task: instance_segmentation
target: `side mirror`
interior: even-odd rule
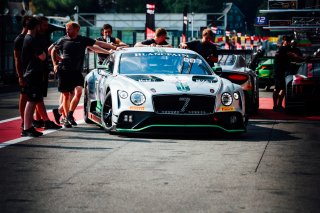
[[[219,66],[215,66],[211,68],[213,69],[212,70],[216,73],[222,73],[222,68]]]

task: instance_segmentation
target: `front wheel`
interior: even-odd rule
[[[112,119],[112,101],[111,92],[109,91],[106,96],[106,97],[102,110],[101,117],[102,125],[106,132],[111,133],[111,132],[114,128],[114,125]]]

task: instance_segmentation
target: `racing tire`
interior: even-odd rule
[[[89,124],[93,124],[94,122],[88,118],[90,117],[88,116],[90,111],[91,105],[90,101],[89,96],[88,86],[85,86],[84,93],[84,105],[83,109],[84,111],[84,121]]]
[[[109,91],[106,96],[106,98],[103,105],[101,116],[102,126],[106,132],[112,134],[114,130],[114,126],[112,118],[112,102],[111,91]]]
[[[296,110],[292,103],[292,87],[291,83],[293,82],[289,82],[289,83],[286,88],[285,97],[285,112],[290,114],[294,112]]]

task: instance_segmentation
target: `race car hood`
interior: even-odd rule
[[[194,94],[197,93],[201,94],[206,93],[209,95],[215,94],[219,90],[221,86],[221,80],[219,77],[215,76],[191,75],[163,75],[160,74],[156,75],[126,75],[122,76],[124,82],[128,82],[127,86],[130,84],[138,89],[147,91],[159,94],[163,94],[178,93],[182,92],[184,93],[189,92]]]

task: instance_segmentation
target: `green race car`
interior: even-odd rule
[[[257,65],[256,71],[258,75],[259,79],[259,88],[266,88],[266,90],[270,90],[270,88],[273,84],[274,86],[274,79],[273,75],[274,69],[274,57],[268,56],[260,58],[259,57],[258,67]]]

